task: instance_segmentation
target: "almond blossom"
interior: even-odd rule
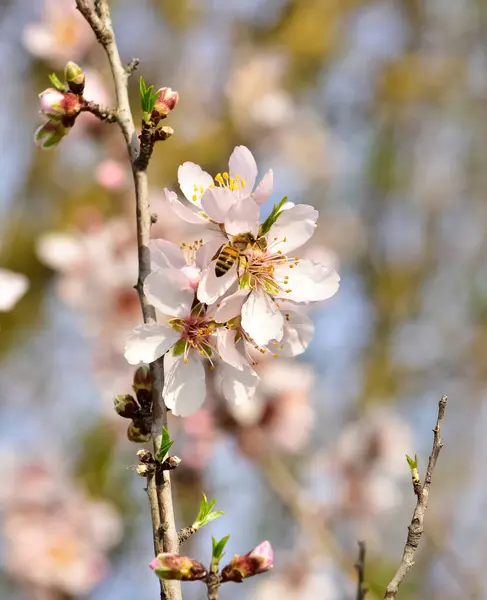
[[[163,392],[165,402],[175,415],[186,416],[195,412],[203,404],[206,394],[204,360],[213,368],[215,358],[220,355],[224,360],[225,349],[219,346],[216,334],[217,325],[211,315],[211,306],[207,311],[204,305],[195,301],[195,279],[182,268],[161,268],[149,274],[144,283],[145,296],[164,317],[164,321],[159,323],[149,323],[137,326],[126,340],[125,357],[130,364],[151,363],[163,356],[166,374]],[[241,400],[240,388],[245,387],[247,377],[253,378],[248,369],[233,369],[230,378],[233,384],[227,391],[226,396],[230,401],[237,402]]]
[[[212,228],[217,234],[222,232],[218,225],[230,224],[241,212],[240,205],[245,201],[251,206],[254,211],[268,200],[272,192],[273,184],[273,170],[268,171],[258,185],[254,188],[258,170],[255,159],[249,149],[244,146],[237,146],[232,153],[229,160],[229,172],[219,173],[214,178],[199,166],[191,162],[186,162],[178,168],[178,180],[182,193],[190,204],[183,204],[178,198],[176,193],[165,189],[166,196],[173,210],[184,220],[190,223],[205,225],[214,224]]]
[[[296,205],[279,212],[266,233],[266,223],[260,225],[259,213],[248,203],[241,203],[239,221],[234,220],[226,231],[231,236],[244,233],[250,234],[255,241],[249,245],[225,276],[219,278],[215,270],[216,260],[212,261],[202,275],[198,291],[198,298],[201,302],[213,303],[236,283],[239,289],[226,298],[216,319],[221,322],[231,319],[241,314],[241,324],[248,337],[259,345],[266,345],[272,340],[280,341],[284,337],[286,317],[280,309],[280,300],[284,298],[296,303],[309,303],[327,299],[334,295],[338,289],[340,279],[335,270],[319,263],[294,256],[294,251],[308,241],[312,237],[316,224],[318,213],[311,205]]]

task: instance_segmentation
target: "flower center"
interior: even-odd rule
[[[281,289],[288,293],[292,291],[288,288],[289,278],[285,275],[282,282],[278,282],[275,277],[275,271],[276,267],[287,265],[291,269],[299,264],[299,257],[287,257],[280,249],[276,252],[272,252],[272,245],[280,240],[276,237],[265,250],[256,245],[241,254],[239,265],[239,269],[243,269],[243,273],[240,278],[240,287],[252,289],[262,288],[268,293],[272,295],[277,295]],[[282,241],[286,241],[285,237]]]
[[[183,319],[172,319],[169,323],[172,328],[181,334],[179,341],[175,345],[173,351],[174,356],[184,355],[184,363],[187,363],[190,350],[195,350],[203,356],[211,360],[211,356],[215,350],[213,339],[215,328],[215,323],[208,316],[193,313]]]

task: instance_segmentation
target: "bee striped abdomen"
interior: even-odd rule
[[[235,263],[240,254],[239,250],[238,250],[230,245],[225,245],[221,250],[217,258],[215,268],[215,273],[218,278],[226,274],[232,267]]]

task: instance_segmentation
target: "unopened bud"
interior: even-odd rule
[[[150,433],[143,422],[137,421],[136,422],[132,421],[128,428],[127,432],[127,436],[129,440],[135,443],[144,443],[150,440]]]
[[[157,141],[164,141],[166,140],[174,134],[174,129],[170,127],[164,126],[165,127],[160,127],[155,130],[154,135],[154,140]]]
[[[136,471],[140,476],[147,477],[150,473],[154,471],[154,465],[146,464],[140,464],[136,467]]]
[[[81,107],[78,96],[70,92],[63,93],[53,88],[48,88],[39,94],[40,102],[41,112],[51,118],[56,119],[61,119],[64,117],[75,117],[79,114]]]
[[[243,556],[235,555],[229,564],[224,567],[221,573],[222,581],[225,582],[229,581],[240,582],[244,579],[267,571],[273,567],[273,550],[270,542],[264,541],[250,552]]]
[[[141,365],[135,370],[133,378],[133,388],[135,392],[141,389],[152,391],[152,387],[150,369],[148,365]]]
[[[85,75],[82,69],[75,63],[70,61],[67,64],[65,68],[65,78],[71,92],[78,95],[82,95],[84,90],[85,84]]]
[[[161,119],[166,117],[177,105],[179,98],[178,93],[170,88],[166,87],[158,89],[158,96],[151,115],[151,119],[154,124],[157,124]]]
[[[51,120],[51,119],[37,129],[34,135],[34,142],[40,147],[47,149],[56,146],[61,141],[64,136],[68,134],[71,128],[66,126],[61,121]]]
[[[141,463],[150,463],[154,461],[153,457],[151,452],[145,449],[139,449],[136,454],[139,459]]]
[[[177,456],[173,455],[175,456],[169,456],[164,462],[164,463],[167,467],[169,471],[178,467],[182,460],[182,459]]]
[[[150,566],[159,578],[165,580],[200,580],[205,578],[207,574],[205,567],[200,563],[187,557],[169,553],[161,553],[151,561]]]
[[[132,419],[136,418],[140,416],[140,408],[137,402],[134,397],[129,394],[123,395],[117,395],[114,399],[114,408],[118,415],[122,417]]]

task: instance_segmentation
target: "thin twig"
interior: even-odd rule
[[[438,415],[436,425],[433,430],[434,436],[432,451],[428,463],[424,483],[422,483],[416,471],[413,475],[413,487],[417,500],[410,525],[409,524],[407,538],[401,562],[394,576],[387,587],[384,600],[388,600],[395,599],[400,585],[414,564],[414,558],[421,538],[424,531],[424,517],[427,509],[429,493],[433,474],[440,451],[443,445],[441,437],[441,433],[447,402],[447,397],[443,396],[440,400],[438,406]]]
[[[151,216],[148,194],[147,165],[136,165],[139,152],[139,145],[130,106],[127,85],[130,72],[122,63],[112,26],[108,0],[97,0],[96,6],[89,0],[76,0],[76,5],[91,27],[107,55],[115,87],[117,106],[117,120],[125,139],[133,174],[136,199],[137,242],[138,250],[138,279],[136,287],[139,294],[144,323],[156,323],[156,312],[144,294],[143,283],[150,271],[150,253],[147,245],[150,238]],[[175,524],[169,471],[165,471],[156,477],[156,492],[161,525],[154,533],[154,546],[158,543],[161,532],[164,552],[178,552],[178,538]],[[164,372],[161,360],[151,365],[153,411],[152,409],[152,435],[155,454],[159,450],[162,434],[162,426],[167,427],[167,411],[162,398]],[[181,593],[179,581],[167,581],[161,589],[161,598],[169,600],[181,600]],[[151,505],[151,511],[155,511],[155,507]],[[152,493],[149,498],[154,502]]]
[[[356,600],[365,600],[367,592],[367,589],[365,585],[365,566],[366,546],[364,541],[358,541],[359,552],[358,559],[355,565],[357,572],[357,585]]]
[[[117,111],[100,105],[92,101],[83,100],[80,109],[83,112],[88,112],[92,114],[102,121],[108,123],[116,123],[118,119]]]
[[[207,600],[218,600],[219,594],[219,590],[221,583],[221,579],[219,574],[210,572],[207,576],[205,582],[207,586]]]
[[[189,526],[182,529],[178,532],[178,537],[179,543],[180,545],[186,541],[198,530],[191,526]]]

